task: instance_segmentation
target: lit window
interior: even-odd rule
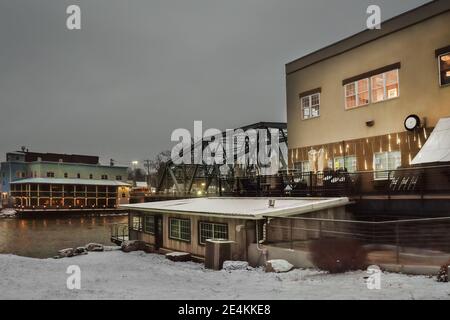
[[[388,178],[388,170],[394,170],[401,166],[401,151],[394,151],[392,152],[380,152],[374,154],[374,168],[375,170],[374,175],[375,179],[381,180]]]
[[[147,233],[154,234],[155,230],[155,221],[154,216],[150,215],[146,215],[145,217],[144,215],[144,232]]]
[[[357,170],[357,160],[356,156],[345,156],[345,159],[343,156],[339,156],[334,158],[334,167],[333,165],[334,170],[345,169],[349,172],[356,172]]]
[[[346,109],[350,109],[361,106],[367,105],[369,102],[369,79],[362,79],[345,85],[345,97]]]
[[[199,241],[200,244],[205,244],[207,239],[222,240],[228,240],[228,226],[227,224],[223,224],[204,222],[200,222],[199,226],[200,230],[200,234]]]
[[[190,242],[191,240],[191,227],[190,220],[186,219],[182,219],[170,218],[169,221],[170,238],[172,239]]]
[[[371,77],[371,84],[372,102],[377,102],[395,98],[399,96],[399,80],[398,69],[387,72]]]
[[[440,84],[441,86],[448,85],[450,84],[450,52],[439,56],[439,60],[440,80]]]
[[[320,93],[316,93],[311,95],[301,97],[301,101],[302,117],[304,120],[312,118],[319,117],[320,115]]]
[[[132,219],[132,229],[136,231],[142,231],[142,217],[138,216],[133,216]]]

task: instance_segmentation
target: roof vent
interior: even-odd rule
[[[268,206],[270,208],[274,208],[275,206],[275,199],[269,199]]]

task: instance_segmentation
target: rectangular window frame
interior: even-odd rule
[[[371,102],[371,92],[370,79],[368,78],[363,78],[349,83],[344,85],[345,104],[345,108],[346,110],[350,110],[361,107],[369,105]],[[359,89],[359,84],[362,80],[367,82],[367,91],[364,91],[360,92]],[[367,93],[368,95],[367,103],[362,104],[358,103],[360,102],[360,94],[362,94],[363,93]],[[347,98],[351,97],[355,96],[355,106],[351,107],[348,106],[348,103]],[[353,95],[349,95],[347,89],[350,85],[354,85],[355,89]]]
[[[169,239],[188,243],[191,243],[192,235],[191,219],[180,218],[169,218]],[[181,222],[187,222],[189,225],[189,240],[185,238],[182,238],[181,227]],[[178,222],[179,228],[179,234],[174,236],[172,230],[173,232],[173,224],[174,222]]]
[[[142,232],[142,226],[143,228],[142,221],[142,216],[138,215],[132,215],[130,220],[131,224],[131,229],[135,231]]]
[[[144,215],[143,218],[143,232],[148,234],[153,235],[155,234],[155,216],[153,215]]]
[[[332,167],[334,171],[335,171],[346,168],[349,173],[357,172],[358,170],[358,160],[356,155],[348,155],[344,156],[335,156],[332,160]],[[349,161],[354,161],[354,170],[352,169],[351,171],[349,168]],[[344,166],[343,168],[341,167],[337,168],[336,163],[338,161],[344,164]]]
[[[401,166],[402,162],[402,156],[401,151],[386,151],[382,152],[375,152],[373,155],[374,180],[380,181],[384,180],[388,180],[388,171],[396,170],[397,168]],[[377,156],[379,155],[384,155],[385,157],[385,163],[387,164],[387,168],[377,169],[376,170],[377,160]],[[398,157],[399,162],[397,164],[399,165],[395,168],[391,168],[390,165],[390,161],[394,156]]]
[[[206,241],[207,239],[224,240],[229,240],[229,228],[227,223],[222,223],[207,221],[199,221],[198,224],[198,244],[202,246],[206,245]],[[205,237],[204,241],[202,241],[202,226],[206,226],[204,225],[211,225],[212,227],[212,231],[213,237]],[[226,238],[222,237],[215,237],[215,228],[222,228],[220,227],[225,227]]]
[[[308,120],[320,117],[321,92],[316,92],[308,95],[300,96],[300,103],[302,120]],[[304,101],[308,101],[308,106],[306,107],[308,110],[309,117],[305,117],[305,111]],[[317,115],[312,116],[312,112],[313,108],[317,108],[318,112]],[[319,103],[313,104],[313,97],[317,97],[318,102]]]
[[[400,96],[400,84],[399,69],[392,69],[394,70],[387,71],[383,73],[377,74],[370,77],[370,82],[369,80],[370,88],[370,102],[373,104],[379,103],[399,98]],[[381,76],[382,74],[383,78],[383,100],[373,101],[374,96],[373,93],[373,84],[372,80],[373,78]],[[396,85],[397,83],[397,95],[394,97],[388,97],[387,86],[387,75],[389,72],[393,72],[394,71],[396,72],[397,80]]]
[[[442,57],[446,56],[450,56],[450,51],[449,51],[438,55],[438,67],[439,73],[438,75],[439,79],[439,83],[440,87],[445,87],[450,86],[450,82],[448,83],[443,83],[443,73],[446,72],[450,72],[450,66],[448,69],[444,70],[442,70],[441,61]]]

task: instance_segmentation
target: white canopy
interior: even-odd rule
[[[411,165],[415,165],[428,163],[445,162],[450,162],[450,117],[440,119],[428,139],[423,146],[414,159],[412,160]]]

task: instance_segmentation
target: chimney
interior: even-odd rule
[[[269,199],[268,206],[270,208],[274,208],[275,206],[275,199]]]

